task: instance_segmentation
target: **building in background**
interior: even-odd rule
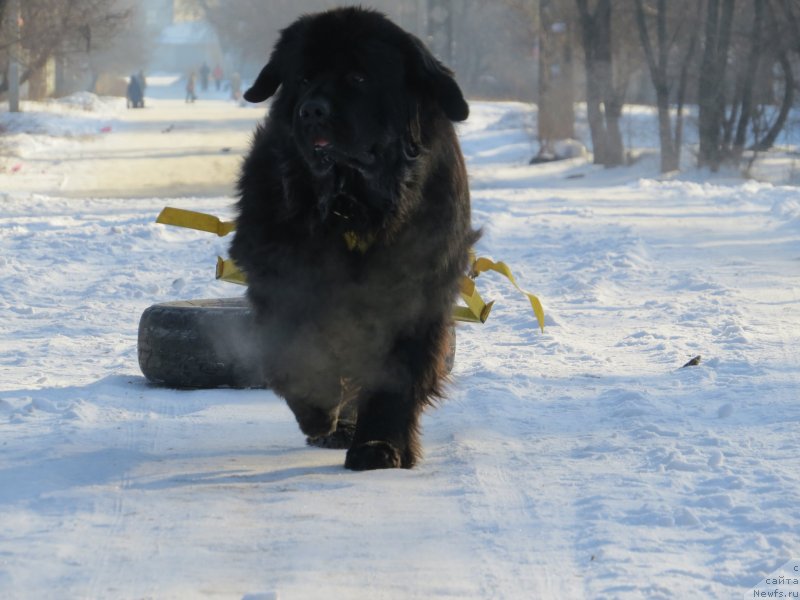
[[[149,30],[154,33],[154,44],[147,67],[148,72],[167,72],[184,73],[198,69],[204,63],[212,66],[222,61],[223,57],[218,37],[212,26],[208,23],[202,10],[189,0],[142,0],[140,9],[144,14],[145,21]]]

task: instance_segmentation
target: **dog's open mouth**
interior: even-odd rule
[[[315,136],[312,141],[312,145],[315,152],[323,152],[332,145],[330,141],[327,137],[319,135],[321,136]]]
[[[333,142],[331,138],[323,134],[316,134],[310,137],[309,143],[312,159],[312,166],[325,173],[335,166],[346,166],[361,171],[369,169],[376,161],[376,153],[372,150],[351,150]]]

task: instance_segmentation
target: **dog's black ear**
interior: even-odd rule
[[[281,83],[281,78],[279,69],[273,57],[269,63],[263,68],[252,86],[244,93],[244,97],[248,102],[255,103],[262,102],[272,96],[277,90]]]
[[[282,31],[278,41],[273,49],[268,63],[261,71],[253,84],[243,95],[247,101],[255,103],[262,102],[274,95],[278,88],[284,81],[288,67],[296,57],[300,41],[309,21],[309,17],[302,17]]]
[[[429,93],[451,121],[465,121],[469,115],[469,107],[455,79],[452,71],[434,57],[421,40],[413,36],[409,36],[411,47],[409,51],[411,62],[411,71],[422,91]]]

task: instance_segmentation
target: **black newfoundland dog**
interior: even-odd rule
[[[451,71],[435,59],[420,41],[375,11],[345,8],[302,17],[284,31],[254,85],[244,95],[249,102],[260,102],[274,96],[267,118],[257,130],[240,175],[237,228],[230,255],[247,276],[249,297],[257,316],[257,334],[263,345],[265,374],[270,387],[284,397],[311,444],[348,448],[345,467],[356,470],[413,466],[420,455],[419,420],[422,409],[441,394],[444,360],[448,351],[452,309],[476,234],[472,229],[466,171],[452,122],[467,119],[469,109]]]

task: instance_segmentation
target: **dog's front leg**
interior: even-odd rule
[[[416,334],[408,335],[397,340],[387,358],[384,369],[380,376],[371,380],[372,385],[365,387],[359,397],[357,422],[353,442],[347,454],[345,467],[355,470],[364,470],[386,468],[412,468],[421,456],[419,422],[422,410],[441,394],[440,386],[445,374],[445,358],[449,352],[451,324],[443,318],[417,330]]]
[[[389,468],[410,468],[414,466],[419,453],[419,437],[418,424],[420,409],[415,404],[413,394],[386,390],[376,390],[363,395],[360,403],[353,442],[346,456],[345,467],[354,470],[365,470]]]

